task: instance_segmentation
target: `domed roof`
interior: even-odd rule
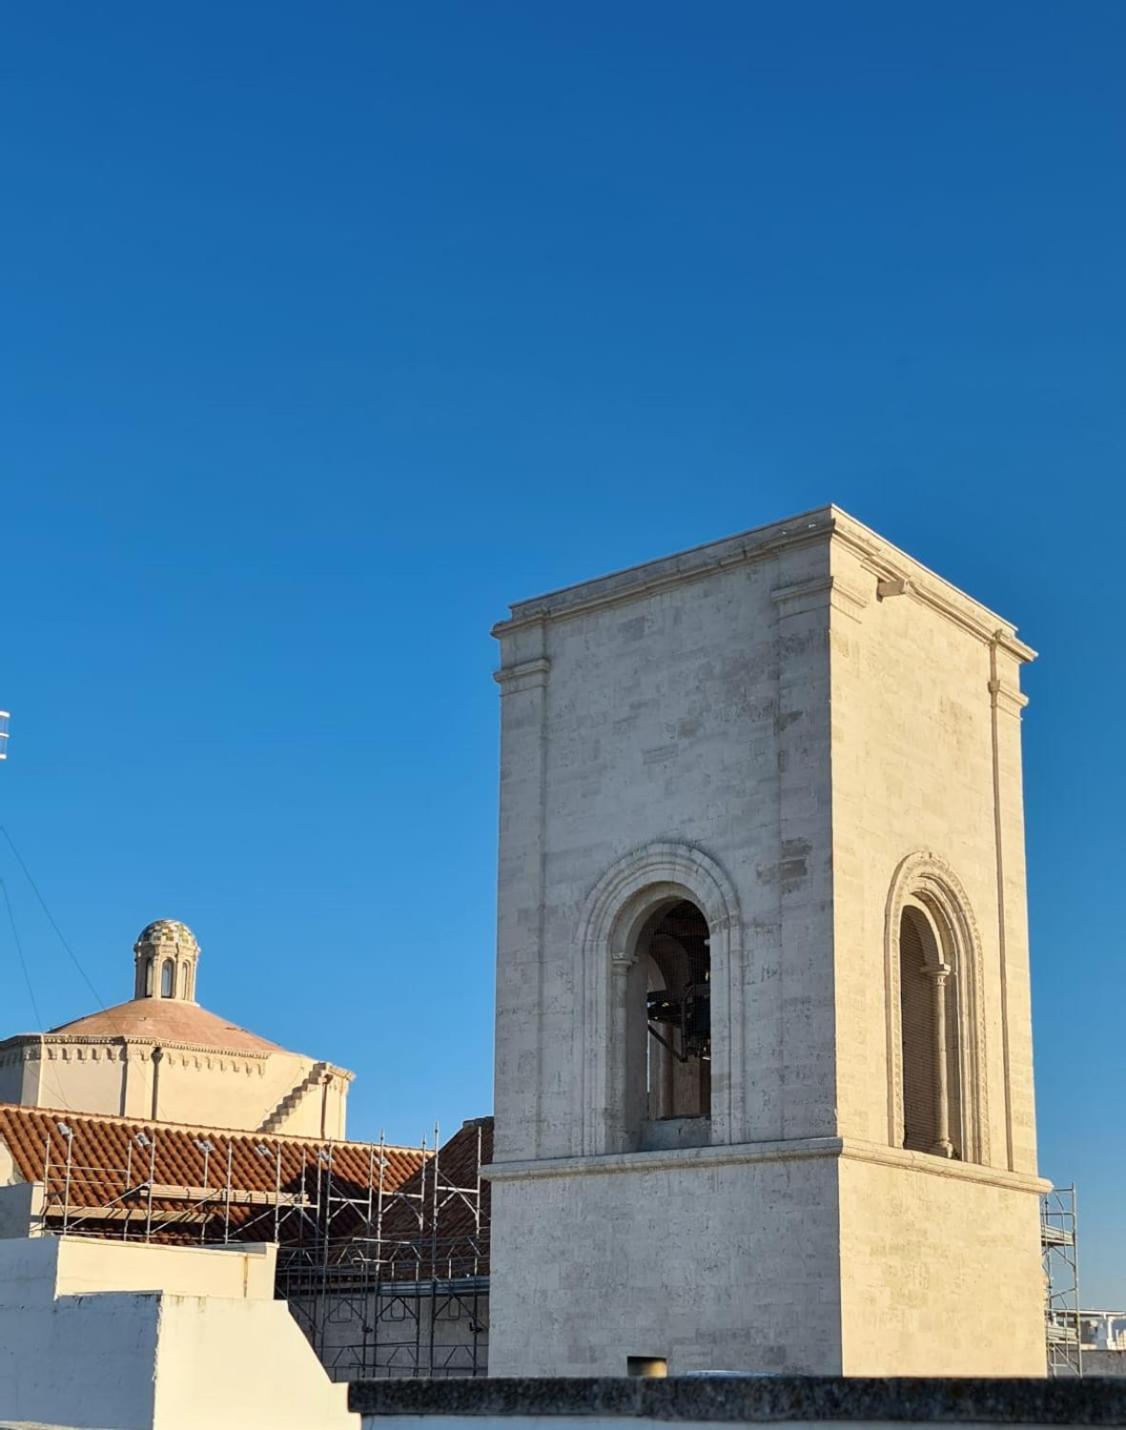
[[[200,951],[198,943],[190,928],[179,920],[161,919],[148,924],[141,932],[134,946],[134,950],[139,956],[143,951],[175,949],[179,953],[198,956]]]
[[[99,1040],[127,1037],[189,1045],[218,1051],[263,1053],[285,1051],[279,1045],[256,1035],[195,1004],[173,999],[139,998],[86,1016],[49,1030],[50,1034]]]
[[[262,1053],[286,1051],[277,1044],[259,1036],[198,1005],[195,975],[201,949],[189,926],[177,920],[159,919],[145,926],[133,947],[136,959],[135,998],[50,1029],[48,1034],[101,1042],[124,1038],[185,1045],[216,1051]]]

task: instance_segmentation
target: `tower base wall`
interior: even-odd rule
[[[1038,1180],[838,1138],[495,1165],[489,1373],[496,1376],[589,1376],[626,1374],[628,1357],[665,1358],[671,1375],[703,1370],[874,1376],[1044,1376],[1044,1304],[1040,1264]]]
[[[1046,1374],[1044,1289],[1040,1247],[1039,1195],[1048,1185],[1037,1179],[883,1147],[864,1149],[847,1144],[839,1165],[843,1373],[864,1376],[1042,1376]]]
[[[812,1144],[756,1144],[494,1167],[489,1374],[498,1376],[625,1375],[629,1356],[665,1357],[671,1374],[702,1370],[841,1372],[837,1164]]]

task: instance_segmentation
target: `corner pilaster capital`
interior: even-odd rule
[[[771,597],[780,618],[803,614],[811,611],[832,608],[858,621],[868,602],[868,595],[838,575],[825,575],[801,582],[774,588]]]
[[[1029,702],[1028,697],[1019,691],[1009,689],[1005,687],[999,678],[994,677],[988,681],[992,707],[997,710],[1002,711],[1018,719]]]
[[[546,687],[551,661],[546,657],[539,657],[503,667],[494,673],[494,679],[501,688],[502,696],[533,689],[540,689]]]

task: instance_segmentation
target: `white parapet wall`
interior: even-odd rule
[[[0,1424],[26,1423],[80,1430],[236,1430],[354,1430],[359,1418],[347,1411],[346,1387],[332,1384],[283,1302],[274,1299],[274,1246],[203,1249],[50,1237],[0,1241]]]

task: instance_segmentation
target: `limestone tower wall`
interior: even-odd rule
[[[668,1356],[671,1368],[900,1374],[1043,1374],[1043,1311],[1040,1294],[1019,744],[1019,666],[1032,656],[1009,625],[833,506],[514,606],[500,626],[501,757],[492,1370],[496,1373],[623,1373],[627,1355]]]

